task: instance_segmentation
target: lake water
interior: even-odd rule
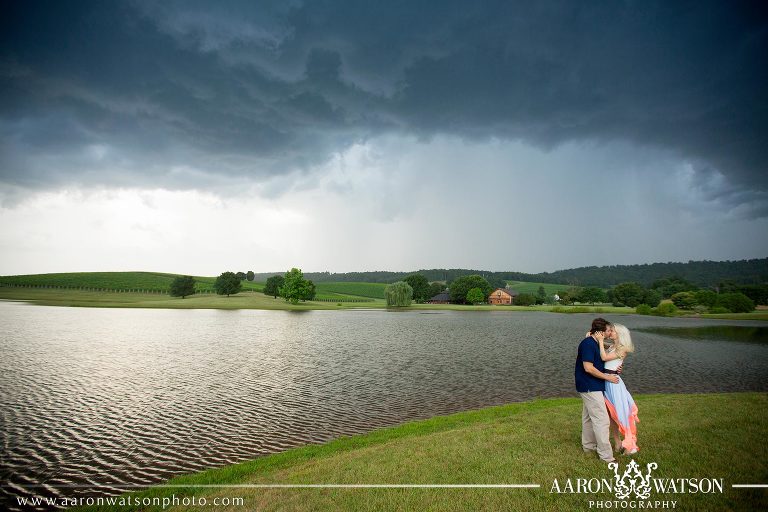
[[[294,447],[431,416],[540,397],[576,396],[572,379],[576,348],[594,315],[508,312],[268,311],[174,310],[59,308],[0,301],[0,508],[14,507],[15,497],[39,494],[65,496],[119,494],[125,485],[150,485],[176,475],[244,460]],[[768,391],[768,344],[711,339],[701,340],[633,330],[637,351],[626,363],[623,379],[634,393]],[[632,329],[729,325],[756,326],[760,323],[603,315]]]

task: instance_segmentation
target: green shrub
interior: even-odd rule
[[[690,292],[680,292],[672,295],[671,298],[672,302],[680,309],[692,309],[697,303],[696,299],[694,294]]]
[[[663,317],[674,316],[677,312],[677,307],[672,303],[662,303],[652,310],[652,314],[656,316],[665,316]]]
[[[658,306],[662,299],[662,294],[657,290],[650,289],[645,291],[642,298],[642,302],[652,307]]]
[[[706,290],[702,289],[704,290],[699,290],[694,293],[695,298],[697,303],[705,306],[709,308],[714,307],[717,301],[717,295],[714,291],[710,290]]]
[[[536,303],[536,297],[531,294],[527,294],[523,293],[516,296],[513,301],[514,305],[523,306],[530,306]]]
[[[652,308],[650,305],[646,304],[641,304],[636,307],[636,313],[642,315],[651,315],[652,313]]]
[[[732,312],[728,309],[720,306],[716,306],[709,309],[709,313],[712,314],[727,314]]]
[[[733,313],[752,312],[755,308],[755,304],[751,299],[742,293],[737,292],[733,293],[729,293],[719,294],[716,306],[727,308]]]
[[[646,291],[644,287],[638,283],[634,282],[626,282],[615,286],[611,291],[612,302],[614,306],[621,304],[631,307],[635,307],[643,302],[644,295]]]

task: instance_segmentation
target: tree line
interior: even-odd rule
[[[263,292],[267,295],[283,297],[286,301],[296,305],[300,301],[313,300],[316,295],[316,285],[310,280],[305,279],[301,270],[293,267],[283,275],[270,276],[266,282]],[[228,296],[239,293],[242,289],[242,281],[247,280],[253,281],[253,272],[244,273],[227,271],[222,273],[216,278],[213,287],[217,294]],[[196,292],[195,279],[190,276],[179,276],[172,281],[169,292],[171,296],[184,298]]]
[[[637,282],[621,283],[607,290],[597,287],[566,287],[555,294],[548,294],[541,285],[536,294],[519,294],[514,297],[514,305],[527,306],[538,304],[597,304],[610,303],[615,306],[636,308],[637,313],[667,315],[676,313],[678,309],[694,311],[700,313],[737,313],[754,311],[756,304],[768,304],[768,285],[741,285],[731,282],[721,282],[716,289],[699,287],[695,284],[677,276],[656,280],[647,287]],[[439,282],[430,283],[425,275],[419,273],[407,276],[404,280],[387,285],[385,294],[388,306],[409,306],[413,300],[418,303],[426,302],[439,293],[446,291],[450,302],[457,304],[478,304],[487,302],[490,294],[495,288],[485,277],[476,274],[458,277],[446,286]]]
[[[428,281],[448,283],[462,276],[471,275],[480,275],[497,288],[502,282],[511,281],[537,282],[585,287],[609,288],[624,282],[636,282],[646,287],[651,286],[655,281],[673,276],[677,276],[700,287],[716,287],[722,282],[732,282],[739,285],[755,285],[768,283],[768,258],[734,261],[698,261],[658,263],[633,265],[591,266],[539,273],[528,273],[509,271],[496,272],[473,269],[424,269],[413,272],[402,272],[380,271],[339,273],[323,272],[306,273],[305,277],[316,282],[366,282],[391,284],[417,273],[426,277]],[[274,273],[256,273],[255,280],[262,282]]]

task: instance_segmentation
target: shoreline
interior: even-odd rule
[[[346,302],[310,301],[293,305],[280,298],[275,299],[256,291],[240,292],[229,297],[210,294],[200,294],[182,299],[168,295],[130,292],[101,292],[53,289],[0,287],[0,301],[24,302],[30,304],[63,307],[132,308],[163,309],[211,309],[234,310],[241,309],[301,311],[320,310],[444,311],[545,312],[567,314],[579,313],[602,314],[637,314],[634,308],[595,305],[553,306],[520,306],[437,304],[414,304],[408,307],[388,308],[384,300],[375,299],[365,302]],[[768,310],[757,310],[751,313],[728,314],[678,315],[670,318],[741,320],[768,320]]]
[[[124,495],[137,499],[158,499],[183,496],[207,499],[245,497],[244,506],[230,510],[274,509],[305,510],[423,509],[434,504],[438,509],[571,510],[575,507],[587,509],[584,495],[549,493],[554,478],[613,478],[603,462],[580,449],[580,398],[551,398],[493,406],[404,423],[353,436],[343,436],[326,443],[302,446],[242,462],[175,477],[166,482]],[[675,494],[680,510],[722,509],[737,505],[758,509],[768,504],[768,491],[734,489],[732,483],[768,483],[768,446],[761,442],[768,433],[768,392],[742,392],[702,394],[639,394],[635,397],[640,411],[638,441],[642,449],[634,458],[642,465],[655,461],[664,477],[721,477],[726,484],[723,494]],[[537,484],[540,488],[503,490],[447,489],[336,489],[255,487],[259,485],[307,485],[316,484]],[[121,510],[163,510],[160,505],[121,508]],[[83,511],[112,510],[107,506],[92,506],[73,509]],[[631,460],[626,456],[616,456],[622,468]],[[168,507],[164,510],[191,510],[187,507]]]

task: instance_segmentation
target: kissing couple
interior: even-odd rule
[[[629,330],[621,324],[613,324],[602,318],[596,318],[592,323],[591,328],[578,347],[575,369],[575,384],[583,403],[582,414],[582,448],[587,453],[596,452],[601,460],[611,463],[615,461],[610,440],[612,434],[617,452],[633,455],[639,450],[636,441],[636,425],[639,421],[637,407],[620,376],[624,360],[634,349]]]

